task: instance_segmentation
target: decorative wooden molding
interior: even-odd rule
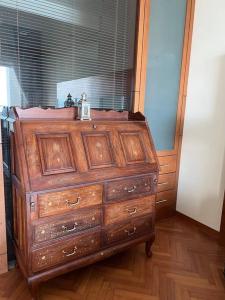
[[[14,114],[14,118],[25,119],[57,119],[75,119],[77,108],[73,107],[69,108],[48,108],[46,109],[38,107],[29,108],[23,109],[19,107],[13,107],[10,112],[11,116],[11,118]]]
[[[103,110],[91,109],[91,119],[94,120],[111,120],[109,119],[116,120],[128,120],[128,111],[119,111],[107,110]]]
[[[139,0],[138,15],[137,21],[136,44],[136,58],[135,79],[134,88],[135,94],[134,92],[133,111],[135,112],[139,111],[143,113],[144,111],[144,98],[145,94],[146,76],[146,70],[148,50],[148,33],[149,29],[150,9],[150,0]]]

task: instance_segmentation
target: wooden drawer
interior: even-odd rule
[[[106,185],[106,201],[118,201],[122,200],[131,199],[140,195],[145,194],[150,194],[154,193],[155,189],[155,186],[154,181],[156,177],[156,175],[148,175],[141,177],[131,178],[109,182]]]
[[[156,200],[156,208],[174,204],[174,203],[176,200],[176,191],[174,190],[170,190],[168,191],[157,193]]]
[[[160,174],[162,174],[176,172],[176,166],[177,160],[177,156],[173,155],[171,156],[166,156],[158,157],[159,162],[160,166]]]
[[[111,204],[106,205],[104,209],[104,223],[107,225],[118,222],[125,221],[131,218],[141,216],[152,212],[154,208],[153,209],[155,197],[153,194],[153,196],[149,196],[142,198],[127,201],[119,203]]]
[[[64,191],[47,193],[38,195],[39,217],[44,217],[63,213],[75,210],[79,208],[87,207],[93,205],[102,204],[102,185],[93,185],[79,188],[69,189]]]
[[[33,251],[32,256],[32,268],[33,272],[35,272],[54,266],[85,256],[98,251],[100,248],[100,243],[101,239],[100,236],[100,232],[94,232],[96,233],[91,233],[84,235],[80,235],[76,237],[70,239],[66,241],[65,240],[48,247],[41,249]]]
[[[33,226],[33,241],[36,243],[52,240],[56,238],[67,236],[67,235],[76,233],[80,231],[85,230],[97,226],[101,224],[101,208],[94,208],[92,209],[83,209],[79,211],[68,216],[64,216],[59,218],[55,218],[54,220],[46,222],[39,223]]]
[[[113,226],[112,225],[105,231],[104,238],[106,245],[110,245],[110,244],[122,242],[130,239],[134,239],[142,235],[147,235],[148,233],[151,234],[153,229],[152,222],[152,218],[150,215],[149,217],[140,219],[139,218],[133,219],[128,222],[119,225]]]
[[[157,192],[165,191],[170,189],[174,189],[175,188],[176,180],[176,173],[170,173],[168,174],[163,174],[159,175],[157,188]]]

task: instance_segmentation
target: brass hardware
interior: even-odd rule
[[[169,201],[165,199],[163,200],[156,201],[156,205],[157,204],[163,203]]]
[[[131,215],[136,214],[137,210],[136,206],[135,208],[131,209],[127,209],[127,212]]]
[[[72,232],[76,230],[77,229],[76,226],[77,225],[79,224],[75,223],[72,228],[68,229],[68,227],[63,225],[62,228],[64,232]]]
[[[30,203],[30,208],[31,212],[34,212],[35,210],[35,203],[36,202],[32,201]]]
[[[97,125],[93,124],[92,128],[93,126],[93,129],[95,129],[97,128]]]
[[[128,236],[133,236],[131,235],[135,234],[136,230],[136,228],[134,225],[133,230],[134,231],[124,230],[125,234],[126,232]]]
[[[69,257],[70,256],[74,256],[72,255],[76,254],[77,247],[75,245],[73,251],[69,253],[64,250],[61,252],[66,255],[65,256]]]
[[[79,204],[79,203],[81,199],[81,197],[77,197],[76,201],[75,202],[71,202],[68,200],[66,200],[67,205],[71,207],[72,207]]]
[[[129,188],[126,187],[123,189],[129,193],[134,192],[136,190],[136,186],[134,185],[133,187]]]
[[[46,256],[42,256],[41,259],[44,260],[46,259]]]
[[[168,167],[169,165],[170,164],[166,164],[162,165],[159,166],[163,167]]]
[[[168,182],[164,182],[162,183],[158,183],[158,185],[165,185],[170,184]]]
[[[155,178],[153,181],[155,185],[156,184],[158,183],[158,179]]]

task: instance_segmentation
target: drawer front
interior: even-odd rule
[[[160,166],[160,174],[162,174],[176,172],[176,166],[177,160],[177,156],[173,155],[171,156],[166,156],[158,157],[159,162]]]
[[[176,178],[176,173],[170,173],[168,174],[163,174],[159,175],[157,188],[157,192],[165,191],[168,190],[173,189],[175,188]]]
[[[91,233],[84,235],[80,235],[72,239],[58,243],[48,247],[34,251],[33,250],[32,257],[32,268],[33,272],[35,272],[67,262],[96,252],[100,249],[100,232],[94,232],[96,233]]]
[[[162,207],[169,205],[173,205],[175,203],[176,199],[176,191],[174,190],[170,190],[168,191],[157,193],[156,200],[156,209]]]
[[[138,195],[145,194],[150,194],[154,193],[155,189],[154,179],[155,180],[156,179],[156,175],[150,175],[146,176],[140,177],[125,179],[123,180],[113,181],[106,184],[106,201],[118,201],[122,200],[131,199],[138,196]]]
[[[102,204],[102,185],[93,185],[93,186],[71,189],[63,191],[43,194],[38,194],[39,217],[43,217],[60,214],[78,209],[79,208],[87,207],[93,205]]]
[[[142,235],[144,235],[151,234],[153,229],[152,222],[152,217],[146,217],[148,218],[130,220],[130,221],[123,224],[111,226],[105,231],[104,238],[106,245],[108,245],[129,240],[130,239],[134,239]]]
[[[111,204],[106,205],[104,209],[104,221],[105,225],[107,225],[123,221],[125,221],[131,218],[141,216],[152,212],[154,208],[155,195],[152,196],[149,196],[142,198],[127,201],[119,203]]]
[[[101,224],[101,212],[100,208],[94,208],[90,210],[83,209],[69,216],[64,216],[59,219],[36,225],[33,228],[33,241],[36,243],[46,241],[76,233],[80,231],[85,230],[97,226]]]

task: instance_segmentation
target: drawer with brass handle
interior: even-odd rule
[[[48,268],[54,266],[64,263],[71,260],[91,254],[97,252],[100,248],[101,240],[100,236],[100,232],[94,232],[83,235],[80,235],[65,241],[58,242],[51,246],[36,250],[32,252],[32,268],[33,272],[37,272]]]
[[[123,221],[135,217],[139,217],[146,214],[152,213],[154,205],[155,199],[155,195],[146,196],[142,198],[134,199],[118,203],[109,204],[105,205],[104,210],[104,221],[105,225],[107,225]]]
[[[134,178],[130,178],[121,180],[112,181],[108,183],[106,183],[106,201],[117,201],[135,198],[136,197],[140,195],[153,194],[155,191],[156,186],[157,182],[156,179],[156,175],[147,175],[145,176],[138,177]]]
[[[82,209],[77,212],[72,213],[74,214],[64,215],[59,217],[55,217],[47,222],[39,222],[33,225],[33,239],[34,243],[38,243],[55,239],[61,237],[68,236],[66,235],[77,233],[84,230],[95,227],[101,224],[101,208],[93,208],[91,209]]]
[[[176,201],[176,191],[174,190],[168,190],[170,191],[166,191],[158,193],[157,192],[156,201],[156,209],[162,207],[174,204]]]
[[[160,174],[162,174],[176,172],[177,158],[177,156],[176,155],[172,155],[170,156],[164,156],[158,157],[159,162],[160,166]]]
[[[38,194],[38,213],[39,217],[45,217],[60,214],[74,210],[80,208],[88,207],[88,206],[100,204],[102,203],[102,185],[91,185],[93,186],[88,186],[80,188],[68,189],[64,191],[44,193],[45,194]]]
[[[163,174],[159,175],[157,188],[157,192],[160,192],[175,188],[176,180],[176,173],[170,173],[168,174]]]
[[[138,218],[132,219],[128,222],[119,224],[118,225],[108,226],[104,233],[104,240],[106,245],[107,245],[123,241],[127,241],[125,240],[130,239],[136,238],[141,235],[150,234],[152,233],[152,217],[151,215],[142,219]]]

